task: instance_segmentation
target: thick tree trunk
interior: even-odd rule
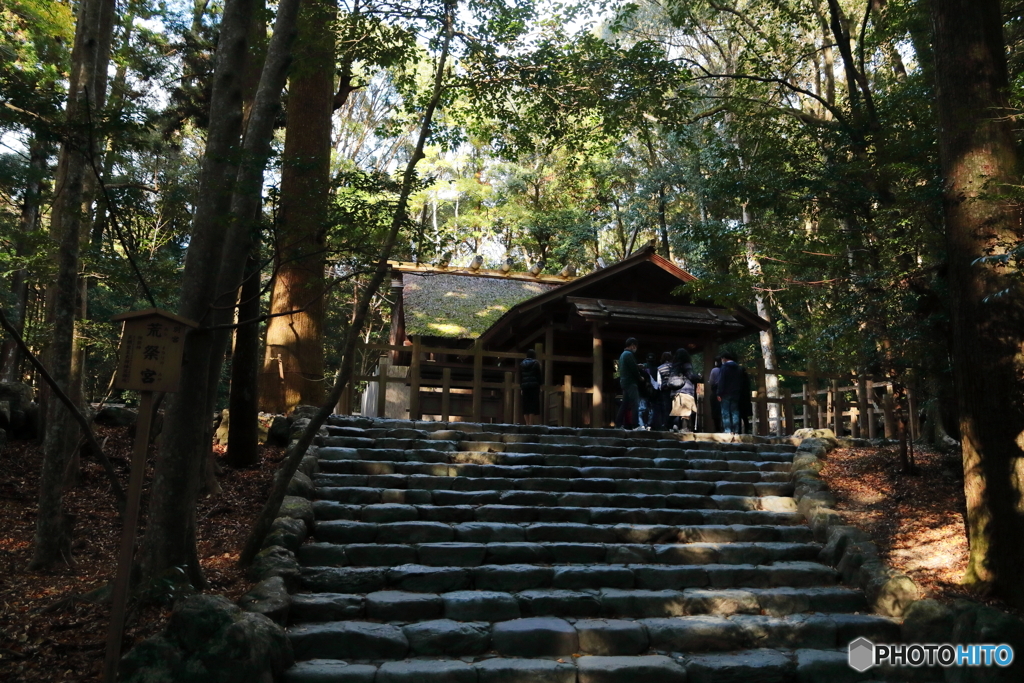
[[[224,9],[215,61],[206,149],[201,168],[198,198],[182,281],[178,313],[199,323],[202,329],[191,332],[185,339],[183,378],[180,390],[169,397],[161,440],[161,456],[155,463],[152,491],[140,561],[143,578],[152,578],[173,567],[187,567],[190,580],[198,587],[204,584],[196,549],[195,514],[202,466],[211,446],[203,441],[210,418],[208,403],[208,381],[213,344],[211,304],[221,264],[223,242],[237,166],[242,125],[243,78],[254,0],[228,0]]]
[[[28,179],[22,205],[20,220],[20,230],[15,247],[17,258],[23,258],[28,255],[28,237],[36,230],[40,212],[42,190],[47,170],[46,163],[49,156],[49,146],[34,138],[30,144],[29,153],[30,157]],[[11,293],[15,301],[15,307],[11,320],[19,334],[23,334],[26,317],[28,297],[28,271],[20,267],[13,275],[11,283]],[[2,349],[2,371],[0,381],[10,382],[19,381],[19,372],[22,359],[17,343],[12,339],[5,339]]]
[[[247,539],[240,555],[239,564],[246,567],[258,552],[279,510],[289,483],[316,434],[339,400],[353,373],[356,346],[373,298],[390,271],[388,261],[395,246],[401,227],[408,220],[407,211],[408,202],[416,177],[416,165],[424,156],[423,152],[431,127],[434,114],[442,96],[449,50],[454,31],[453,24],[457,2],[446,2],[441,51],[437,60],[431,98],[423,114],[417,142],[403,175],[403,181],[389,231],[381,248],[374,272],[362,297],[358,301],[354,311],[353,322],[346,333],[342,353],[342,361],[333,386],[326,400],[292,448],[276,474],[271,492]]]
[[[282,178],[276,268],[270,311],[273,316],[268,323],[263,370],[260,379],[260,406],[268,412],[287,413],[299,404],[319,405],[324,399],[323,308],[325,253],[325,231],[329,201],[331,137],[335,94],[335,33],[327,28],[334,25],[337,14],[336,0],[305,0],[301,9],[295,50],[296,60],[290,79]],[[283,369],[283,382],[280,377],[278,355]]]
[[[246,267],[246,278],[240,290],[238,313],[239,322],[254,321],[247,324],[240,324],[235,333],[235,342],[232,356],[230,396],[229,401],[230,417],[227,461],[233,467],[250,467],[258,463],[258,385],[260,326],[256,321],[260,312],[260,290],[259,259],[258,254],[249,257]]]
[[[1009,194],[1018,181],[1017,155],[1007,99],[1008,86],[999,0],[931,0],[940,148],[944,184],[944,203],[948,252],[954,381],[959,404],[970,553],[964,583],[998,596],[1017,607],[1024,607],[1024,428],[1024,303],[1006,266],[995,262],[979,262],[979,258],[1001,254],[1024,239],[1019,202]]]
[[[229,335],[237,291],[252,243],[252,219],[261,203],[262,180],[291,53],[298,0],[283,0],[279,3],[276,21],[256,97],[248,119],[244,142],[239,151],[237,136],[241,128],[243,83],[236,76],[243,73],[248,29],[252,6],[248,1],[235,0],[225,8],[215,78],[217,85],[211,105],[211,123],[217,120],[219,140],[209,136],[202,178],[216,194],[201,194],[207,205],[198,210],[193,234],[204,236],[203,251],[197,249],[195,239],[189,249],[193,277],[203,282],[190,281],[188,259],[180,310],[207,326],[186,338],[189,377],[166,413],[161,457],[154,472],[153,496],[141,562],[145,576],[155,576],[174,566],[188,565],[190,578],[198,586],[204,582],[196,557],[195,513],[201,468],[211,447],[208,439],[210,378],[217,377]],[[227,165],[227,152],[244,161],[239,165]],[[233,123],[214,118],[214,110]]]
[[[768,329],[759,333],[759,346],[766,372],[765,376],[766,392],[768,398],[779,398],[778,375],[773,372],[777,369],[773,328]],[[754,243],[748,239],[746,246],[747,263],[749,274],[760,282],[762,273],[760,262],[757,257]],[[782,417],[781,404],[773,402],[768,404],[768,414],[770,429],[773,434],[782,434]],[[771,324],[772,319],[771,313],[761,292],[755,292],[754,298],[758,315]],[[753,219],[748,205],[744,204],[742,208],[742,220],[745,225],[749,225]]]
[[[104,101],[114,10],[114,0],[86,0],[79,7],[66,113],[67,137],[61,148],[51,222],[51,236],[58,246],[56,277],[52,286],[48,317],[52,325],[49,353],[51,375],[64,391],[68,391],[71,378],[72,349],[78,290],[77,286],[85,188],[95,150],[91,125]],[[43,462],[32,569],[46,568],[60,562],[70,562],[71,519],[63,512],[63,485],[70,452],[68,437],[76,432],[71,426],[67,409],[57,399],[46,402]]]

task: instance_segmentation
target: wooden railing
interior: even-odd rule
[[[380,374],[354,376],[337,407],[338,413],[351,414],[353,410],[354,385],[366,381],[374,415],[416,420],[523,423],[518,365],[525,353],[486,351],[476,347],[462,350],[414,345],[363,344],[361,348],[393,359],[404,355],[409,365],[393,366],[388,362],[379,363]],[[756,434],[790,434],[800,428],[828,428],[839,434],[868,438],[896,436],[892,382],[800,371],[777,370],[774,375],[804,379],[801,392],[782,389],[778,397],[767,396],[766,372],[759,362],[752,370],[752,431]],[[579,427],[594,425],[594,415],[604,408],[594,411],[594,387],[574,386],[572,374],[565,374],[557,384],[549,368],[554,362],[592,366],[593,357],[547,354],[540,344],[536,347],[537,359],[544,365],[547,382],[541,386],[542,424]],[[704,415],[704,400],[698,400],[698,430],[712,432],[710,416]],[[910,414],[916,413],[915,396],[908,391]],[[911,437],[917,439],[916,420],[911,420]],[[778,419],[770,419],[772,405],[777,406]],[[388,401],[388,386],[394,388],[391,406]],[[452,376],[455,369],[462,377]],[[392,367],[400,374],[391,375]],[[580,375],[592,376],[590,370]]]

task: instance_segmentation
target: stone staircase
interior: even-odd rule
[[[320,444],[314,505],[315,536],[298,551],[304,592],[293,596],[288,631],[297,662],[285,679],[290,683],[838,683],[873,679],[847,667],[846,645],[862,635],[876,642],[899,642],[899,621],[869,614],[863,592],[840,585],[836,570],[817,561],[821,550],[793,501],[789,472],[795,447],[787,444],[727,442],[728,435],[694,435],[616,430],[332,419]]]

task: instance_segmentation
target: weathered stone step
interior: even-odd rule
[[[570,479],[547,477],[517,478],[483,477],[456,477],[415,474],[390,474],[380,475],[358,474],[318,473],[312,478],[316,486],[353,486],[390,489],[504,490],[531,490],[578,491],[603,493],[639,492],[656,493],[683,493],[676,485],[684,482],[751,484],[771,484],[783,487],[790,486],[790,474],[780,472],[737,472],[706,470],[677,470],[677,479],[638,479],[588,478]],[[683,488],[693,485],[686,483]]]
[[[395,565],[379,562],[375,566],[373,552],[382,550],[380,546],[359,549],[350,555],[337,546],[333,548],[316,548],[303,559],[318,561],[323,565],[309,567],[304,574],[313,585],[370,576],[367,572],[330,572],[350,560],[357,560],[360,568],[379,566],[386,568],[404,566],[403,572],[410,572],[413,566],[421,567],[417,571],[407,575],[400,572],[390,579],[386,573],[385,581],[411,582],[418,585],[432,581],[448,582],[456,573],[447,570],[483,566],[480,571],[467,573],[478,590],[499,590],[511,591],[541,589],[569,590],[640,589],[651,591],[680,590],[691,588],[801,588],[834,587],[838,576],[832,568],[812,562],[782,561],[766,565],[738,564],[674,565],[644,564],[571,564],[554,566],[535,564],[499,564],[477,565],[453,562],[449,565]],[[384,618],[370,613],[372,618]]]
[[[364,521],[364,509],[372,507],[370,515],[388,515],[390,510],[403,521],[419,521],[458,524],[477,522],[504,522],[521,523],[530,522],[616,525],[620,524],[689,526],[694,525],[717,525],[786,526],[804,525],[804,516],[798,512],[783,512],[736,510],[692,510],[664,508],[619,508],[539,507],[484,504],[476,505],[471,504],[440,506],[414,502],[425,499],[422,492],[399,489],[384,489],[379,498],[384,503],[342,503],[334,501],[318,500],[313,503],[316,518],[325,521],[333,520]],[[415,520],[406,508],[381,508],[374,505],[400,505],[415,508]]]
[[[315,476],[313,482],[317,487],[328,488],[348,487],[440,491],[531,491],[557,493],[597,494],[698,495],[765,496],[792,496],[794,486],[789,482],[751,482],[688,480],[606,479],[567,479],[542,477],[523,479],[515,479],[456,477],[433,477],[421,475],[411,481],[401,475],[390,478],[375,477],[376,481],[370,484],[370,475],[342,475],[326,473]],[[403,484],[396,487],[392,482]]]
[[[320,450],[320,470],[330,473],[355,474],[423,474],[439,476],[495,477],[526,478],[532,477],[653,479],[672,480],[680,478],[679,471],[694,470],[740,472],[790,472],[792,463],[767,462],[679,460],[657,459],[648,463],[654,467],[589,466],[531,465],[505,465],[466,463],[447,463],[450,454],[431,451],[377,451],[373,449],[333,449],[325,448]],[[442,455],[444,462],[430,462],[417,459],[425,453]],[[365,452],[366,458],[359,457],[359,452]]]
[[[473,657],[492,651],[504,657],[563,657],[575,659],[572,655],[635,656],[654,651],[691,654],[731,651],[757,647],[746,652],[764,652],[764,648],[780,649],[772,659],[784,666],[793,668],[803,650],[805,662],[812,657],[805,651],[843,648],[857,637],[887,634],[886,642],[899,642],[899,625],[885,618],[850,615],[801,614],[777,617],[759,615],[651,617],[633,620],[617,618],[582,618],[571,622],[554,616],[518,617],[493,621],[440,618],[406,624],[365,621],[343,621],[304,624],[292,627],[289,633],[296,659],[303,660],[332,657],[361,661],[422,656]],[[727,663],[741,664],[750,659],[736,654],[701,658],[698,667],[722,671]],[[749,681],[774,680],[759,677],[757,671],[747,671]],[[501,609],[508,615],[514,602]],[[457,604],[461,598],[455,596],[449,604]],[[447,609],[445,602],[438,605],[442,611]],[[824,656],[819,659],[828,662],[833,658]],[[388,596],[379,597],[387,605]],[[368,610],[374,602],[368,597]]]
[[[682,660],[660,655],[647,655],[635,657],[607,656],[580,656],[569,661],[560,659],[510,658],[485,656],[473,662],[435,658],[426,659],[412,658],[397,662],[386,662],[382,664],[350,664],[335,660],[316,660],[302,661],[286,672],[285,683],[636,683],[686,683],[686,669]],[[452,629],[458,639],[465,629]]]
[[[557,591],[632,590],[646,591],[659,601],[673,592],[702,588],[722,590],[740,586],[756,591],[775,590],[758,609],[774,614],[808,611],[855,611],[863,608],[865,603],[862,592],[834,586],[835,576],[826,568],[814,567],[809,563],[780,562],[766,567],[741,564],[726,565],[658,564],[640,565],[572,565],[494,564],[469,567],[410,564],[393,566],[328,567],[305,567],[302,571],[303,584],[311,591],[335,593],[368,593],[385,590],[397,590],[418,593],[441,593],[460,590],[519,592],[541,589],[551,599],[564,597],[571,602],[579,597]],[[825,598],[842,598],[841,609],[832,603],[809,602],[802,592],[826,590]],[[784,576],[794,582],[791,586],[772,585],[783,581]],[[678,613],[704,613],[691,611]]]
[[[651,445],[635,446],[616,446],[583,444],[576,442],[569,444],[515,443],[476,441],[459,441],[458,450],[464,452],[549,455],[600,456],[607,457],[625,457],[649,459],[654,458],[710,458],[728,460],[766,460],[789,461],[793,459],[793,452],[771,450],[767,448],[744,450],[736,448],[728,449],[697,449],[678,442],[664,441],[655,442]],[[376,447],[402,447],[399,445],[390,446],[384,443],[389,440],[377,439]],[[426,445],[409,447],[430,447]]]
[[[797,507],[793,497],[773,495],[713,495],[689,493],[676,493],[668,494],[565,492],[534,490],[452,490],[436,489],[409,491],[405,493],[416,493],[417,503],[439,506],[478,505],[498,505],[587,508],[593,507],[634,508],[654,509],[665,508],[688,510],[699,509],[769,511],[774,512],[795,512]],[[364,504],[382,502],[383,489],[367,487],[320,487],[315,490],[316,499],[353,504]],[[706,484],[695,482],[691,490],[706,489]]]

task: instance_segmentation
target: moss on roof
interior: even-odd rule
[[[405,273],[403,302],[407,335],[416,335],[471,339],[477,338],[514,305],[548,291],[556,286],[537,282],[444,274],[428,275]]]

